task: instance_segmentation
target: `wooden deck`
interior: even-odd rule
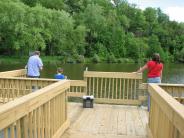
[[[67,131],[63,134],[62,138],[86,138],[84,137],[91,138],[145,138],[147,137],[146,130],[146,125],[148,122],[148,114],[146,110],[139,107],[133,106],[115,105],[99,104],[95,104],[93,109],[87,108],[82,108],[82,104],[80,103],[69,103],[68,106],[69,110],[68,111],[68,115],[70,119],[71,123],[71,124]]]
[[[104,72],[84,71],[84,80],[69,80],[60,81],[53,79],[48,79],[22,78],[25,74],[27,70],[15,70],[17,71],[4,72],[0,72],[0,104],[2,103],[5,105],[0,105],[0,129],[3,135],[1,136],[7,138],[16,136],[17,138],[36,137],[61,138],[140,138],[144,138],[148,135],[153,138],[184,138],[184,106],[180,103],[183,103],[184,89],[184,84],[142,84],[142,74],[118,72]],[[68,103],[67,97],[80,97],[84,95],[94,95],[95,101],[97,103],[106,103],[102,105],[96,104],[93,109],[83,109],[81,103]],[[148,119],[148,115],[147,111],[139,107],[147,98],[148,92],[150,95],[150,99],[151,103],[149,115],[149,125],[147,128]],[[119,104],[136,105],[138,106],[106,105],[107,104]],[[32,86],[40,88],[38,92],[32,93],[34,87]],[[7,103],[14,99],[11,103]],[[68,111],[68,118],[66,115]]]

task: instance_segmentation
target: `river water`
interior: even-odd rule
[[[57,67],[61,67],[64,69],[64,73],[69,79],[74,80],[83,79],[83,72],[86,68],[87,67],[89,71],[99,71],[118,72],[134,72],[141,66],[137,64],[127,64],[123,63],[119,64],[113,64],[99,63],[97,64],[65,64],[61,65],[57,64],[48,64],[44,65],[44,68],[42,72],[41,73],[41,77],[46,78],[53,78],[54,74],[56,73]],[[163,74],[163,78],[162,82],[165,83],[174,83],[179,84],[184,83],[184,64],[165,64],[164,67]],[[24,68],[25,64],[0,64],[0,71],[4,71],[11,70],[20,69]],[[146,81],[146,70],[143,74],[143,77],[145,83]]]

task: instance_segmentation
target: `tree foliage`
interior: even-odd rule
[[[114,0],[113,3],[108,0],[0,0],[0,53],[8,55],[28,55],[29,52],[35,50],[41,50],[46,55],[55,55],[68,57],[72,59],[76,58],[76,61],[83,61],[84,56],[94,59],[98,62],[100,61],[96,59],[103,59],[109,62],[116,62],[116,59],[129,58],[133,59],[135,61],[139,61],[150,57],[153,52],[159,52],[163,60],[167,61],[171,59],[177,61],[183,62],[184,58],[183,54],[184,48],[184,23],[179,23],[175,21],[170,21],[168,16],[159,9],[155,9],[150,7],[143,10],[137,8],[135,4],[130,4],[125,0]]]

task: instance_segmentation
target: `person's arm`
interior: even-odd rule
[[[148,68],[147,64],[146,64],[138,70],[135,72],[140,73],[141,73],[146,69]]]
[[[162,74],[163,70],[163,66],[162,64],[162,69],[160,74],[160,78],[162,81]]]
[[[39,65],[39,69],[40,71],[43,70],[43,65]]]
[[[42,70],[43,70],[43,63],[41,59],[39,57],[38,63],[39,69]]]
[[[162,81],[162,71],[161,69],[160,78]]]

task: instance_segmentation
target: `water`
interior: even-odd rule
[[[98,64],[66,64],[62,65],[50,64],[44,65],[44,68],[42,72],[41,73],[41,77],[48,78],[53,78],[55,73],[56,73],[57,67],[61,67],[64,69],[64,73],[69,79],[74,80],[78,80],[83,79],[83,72],[86,68],[87,67],[89,71],[100,71],[119,72],[135,72],[139,67],[139,65],[137,64],[127,64],[123,63],[119,64],[114,64],[100,63]],[[164,67],[163,73],[163,77],[162,82],[167,83],[173,83],[180,84],[184,83],[184,64],[165,64]],[[25,67],[25,64],[0,64],[0,71],[5,71],[10,70],[21,69]],[[144,77],[143,75],[144,81],[145,83],[146,81],[146,72],[144,72]]]

